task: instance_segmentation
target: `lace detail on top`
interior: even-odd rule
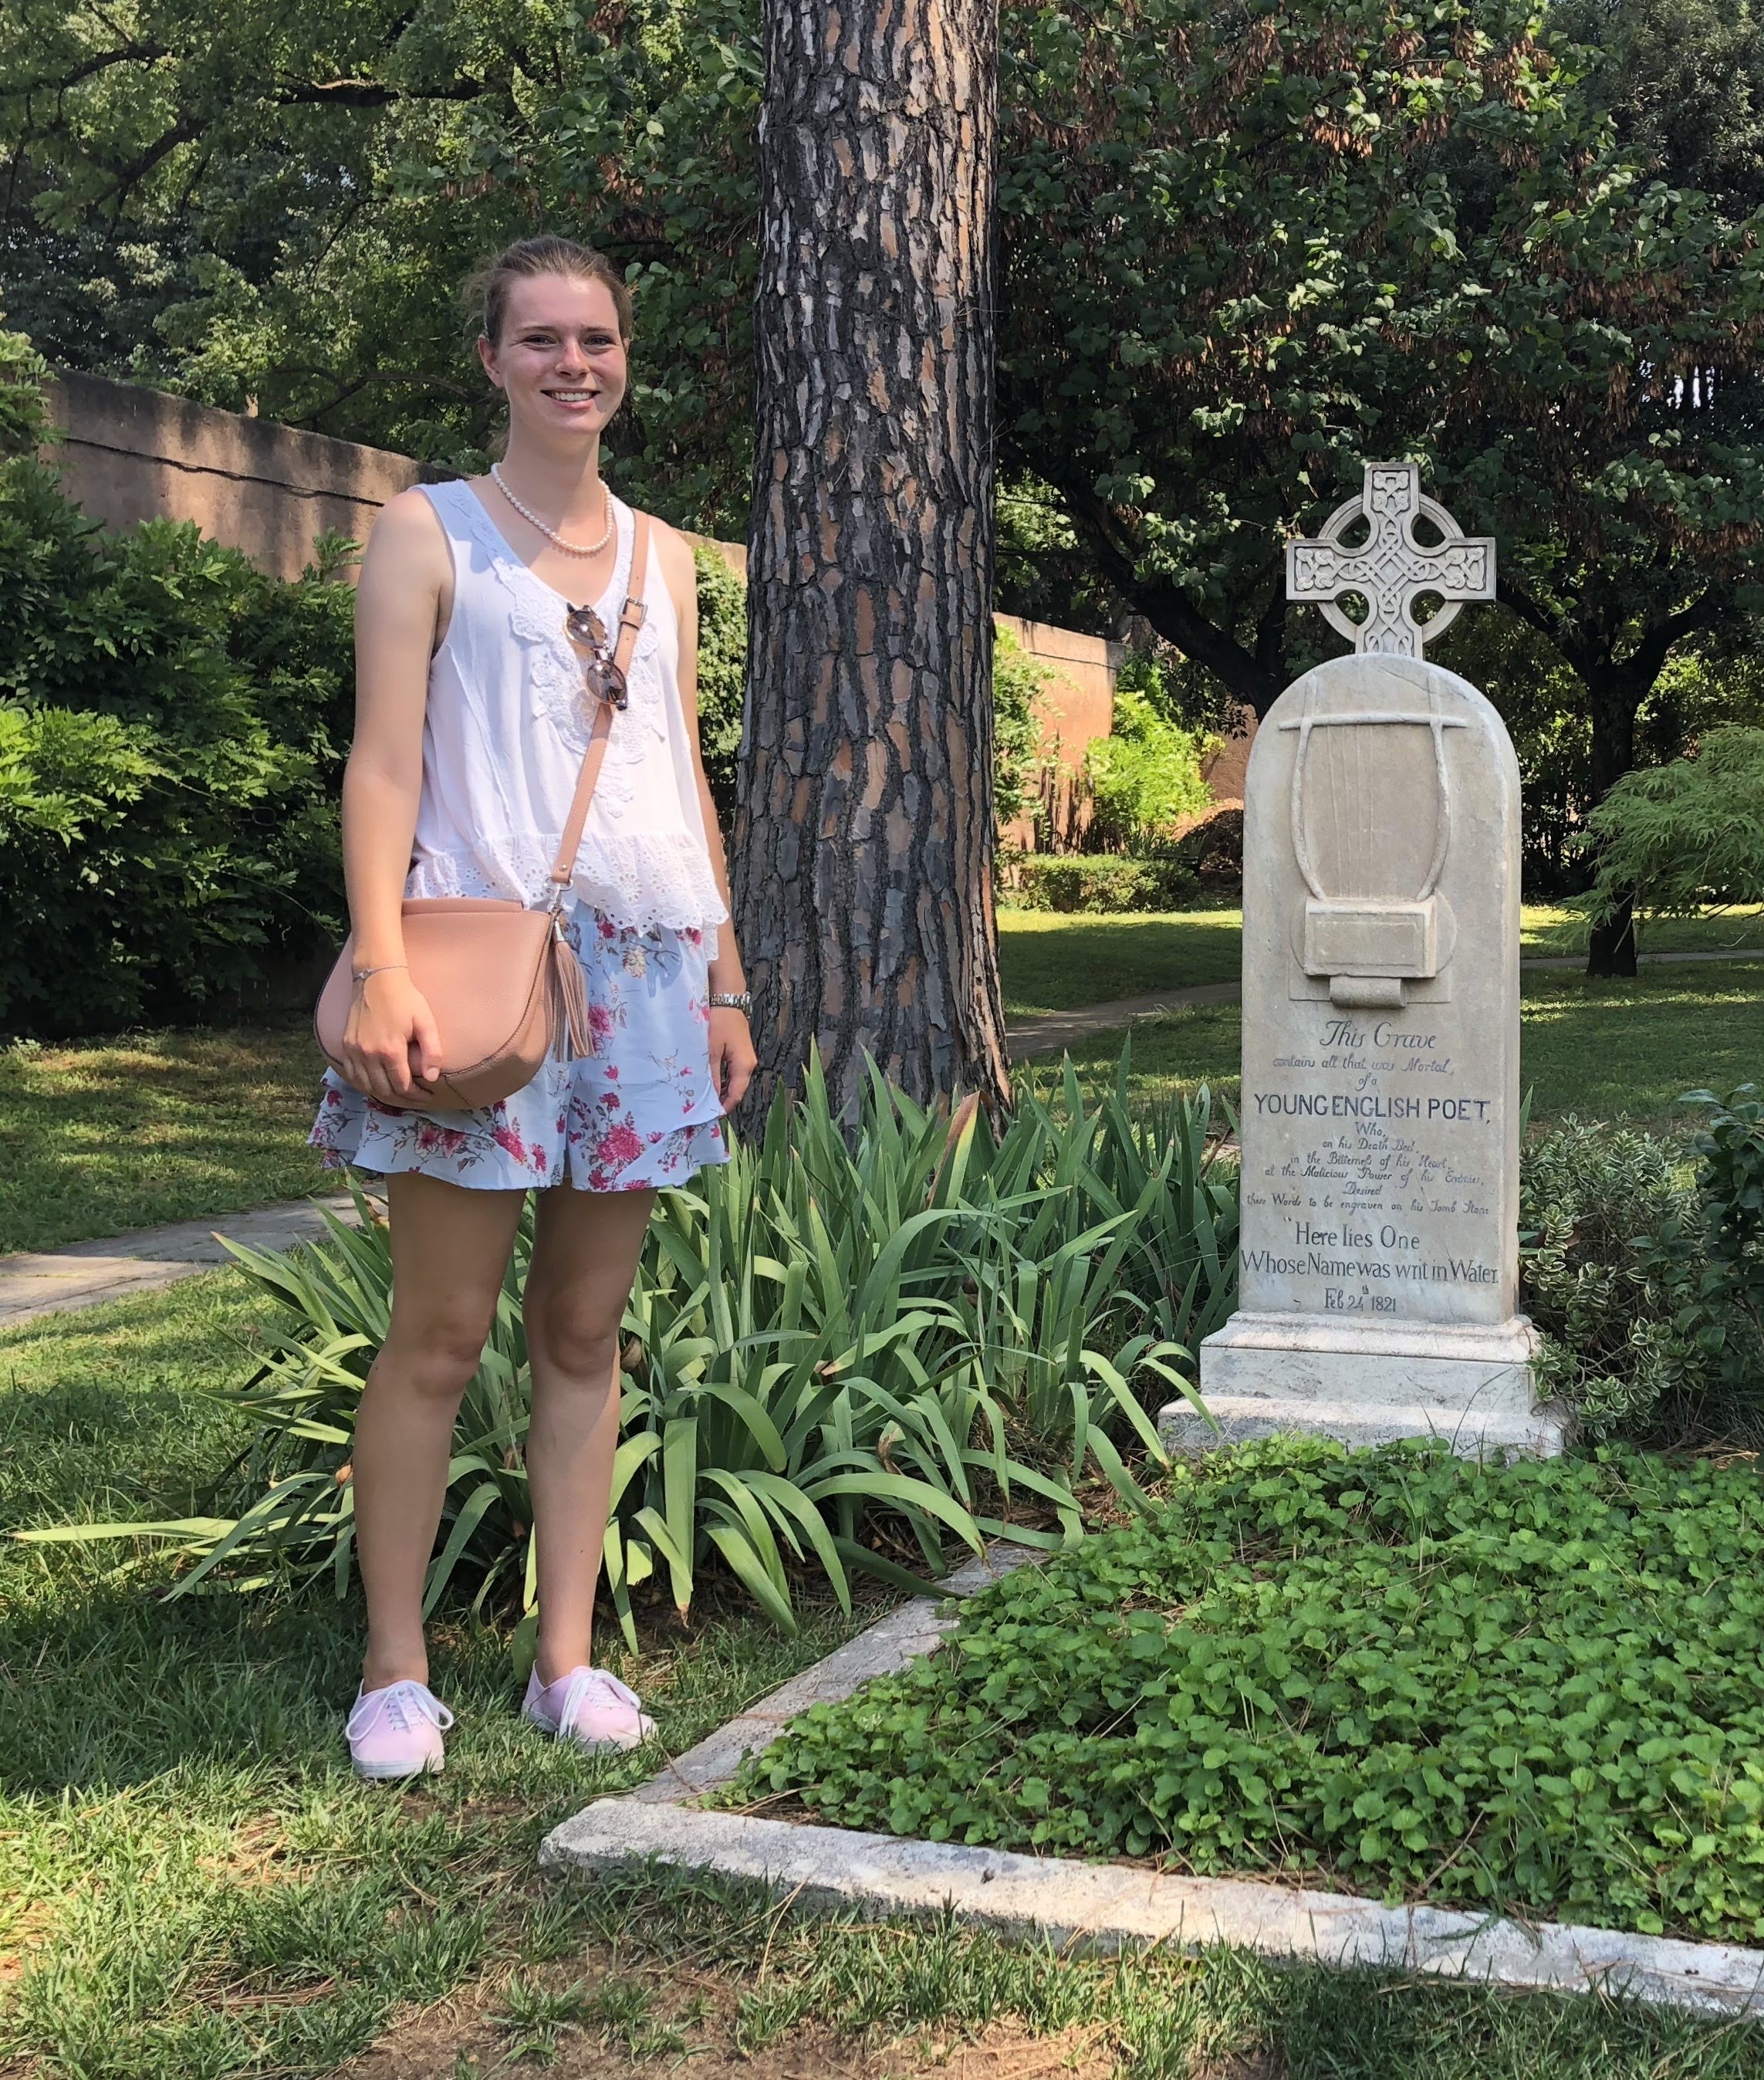
[[[467,481],[425,486],[454,547],[454,608],[446,636],[432,660],[425,727],[424,781],[405,893],[411,899],[486,895],[535,906],[548,899],[550,871],[598,704],[589,707],[580,655],[565,634],[566,597],[526,567]],[[678,690],[677,612],[653,547],[644,584],[645,611],[627,669],[628,707],[615,712],[571,883],[576,896],[621,924],[709,932],[729,916],[713,869],[688,726]],[[593,605],[611,633],[631,585],[636,518],[628,504],[614,497],[618,545],[610,582]]]
[[[651,832],[631,834],[589,833],[579,850],[572,887],[577,898],[619,921],[642,929],[660,925],[677,930],[723,921],[727,916],[706,853],[690,832]],[[537,908],[548,899],[558,833],[480,841],[473,849],[424,853],[413,862],[404,894],[412,900],[465,896],[501,898]]]
[[[552,725],[563,744],[578,757],[585,750],[593,724],[581,657],[564,631],[565,602],[557,591],[515,558],[480,501],[469,492],[463,501],[490,558],[491,568],[508,598],[511,629],[523,647],[526,678],[534,715]],[[635,637],[627,679],[627,708],[614,714],[596,794],[613,810],[627,808],[636,795],[637,770],[668,732],[661,675],[651,665],[660,647],[660,628],[652,606]],[[618,621],[629,588],[635,547],[635,524],[622,503],[618,506],[618,550],[611,582],[595,605],[612,641],[616,640]],[[649,577],[655,584],[661,581],[652,547]]]

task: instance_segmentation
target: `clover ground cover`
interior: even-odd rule
[[[1030,1852],[1146,1860],[1180,1872],[1331,1881],[1354,1892],[1751,1943],[1764,1936],[1764,1487],[1749,1463],[1673,1462],[1630,1451],[1485,1469],[1420,1445],[1351,1457],[1326,1441],[1283,1440],[1177,1471],[1165,1499],[1138,1519],[969,1602],[943,1652],[837,1705],[814,1706],[740,1777],[726,1802],[768,1810],[791,1801],[823,1822]]]

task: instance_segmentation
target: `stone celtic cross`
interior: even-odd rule
[[[1294,539],[1287,544],[1287,590],[1289,599],[1318,604],[1330,624],[1361,652],[1420,656],[1426,644],[1443,632],[1464,602],[1495,598],[1495,543],[1492,538],[1467,538],[1442,505],[1421,494],[1418,466],[1411,463],[1368,463],[1361,497],[1340,505],[1314,540]],[[1370,610],[1364,623],[1354,623],[1335,602],[1347,592],[1364,597]],[[1439,595],[1445,603],[1430,621],[1417,623],[1412,605],[1423,594]],[[1423,516],[1443,538],[1436,547],[1426,547],[1414,538],[1414,522]],[[1343,535],[1362,518],[1369,522],[1370,535],[1363,546],[1343,547]]]

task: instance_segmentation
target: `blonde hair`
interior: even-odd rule
[[[632,306],[630,291],[614,263],[596,249],[556,234],[545,233],[513,241],[476,268],[463,286],[462,295],[468,315],[476,318],[481,334],[494,346],[499,345],[511,287],[517,279],[549,275],[602,283],[614,298],[622,342],[629,346],[632,332]]]

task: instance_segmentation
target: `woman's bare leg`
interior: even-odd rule
[[[538,1675],[547,1684],[590,1661],[593,1618],[618,1436],[620,1326],[656,1193],[651,1189],[593,1194],[565,1185],[540,1194],[534,1250],[525,1292],[525,1315],[532,1378],[532,1415],[526,1452],[539,1583]]]
[[[369,1691],[407,1678],[427,1682],[428,1665],[421,1617],[422,1587],[444,1501],[446,1470],[459,1401],[479,1364],[523,1204],[522,1191],[470,1189],[416,1172],[387,1178],[393,1272],[392,1305],[388,1336],[367,1376],[356,1429],[354,1475],[357,1550],[367,1597],[369,1633],[362,1682]]]

